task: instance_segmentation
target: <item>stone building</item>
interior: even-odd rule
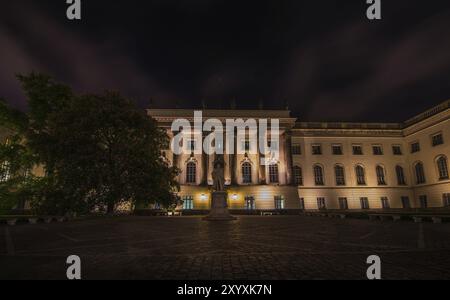
[[[305,123],[293,118],[287,110],[203,110],[203,120],[214,118],[224,122],[228,119],[278,119],[280,123],[279,140],[280,158],[269,166],[260,165],[260,154],[250,154],[247,140],[236,140],[235,147],[242,147],[243,154],[225,155],[226,168],[225,173],[230,208],[234,210],[285,210],[350,209],[427,208],[448,207],[450,203],[450,184],[448,166],[448,158],[450,154],[450,100],[402,123]],[[181,185],[180,197],[183,201],[183,210],[209,210],[211,177],[213,157],[204,153],[198,154],[188,151],[180,155],[175,155],[168,149],[163,153],[168,162],[182,170],[178,179]],[[175,119],[184,119],[194,122],[194,110],[176,109],[149,109],[148,114],[157,120],[158,124],[172,137],[171,124]],[[194,149],[196,144],[202,145],[208,132],[197,132],[185,146]]]

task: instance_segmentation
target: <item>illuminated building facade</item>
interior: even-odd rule
[[[274,164],[265,167],[259,164],[260,155],[251,153],[225,155],[226,168],[225,173],[230,209],[245,211],[286,210],[348,209],[353,210],[370,209],[433,208],[450,206],[450,183],[448,165],[450,153],[450,101],[447,101],[403,123],[304,123],[291,116],[288,110],[203,110],[203,119],[218,119],[225,123],[225,119],[278,119],[280,123],[279,158]],[[180,197],[183,201],[183,210],[190,211],[208,210],[210,206],[210,193],[212,164],[214,159],[213,155],[190,153],[175,155],[168,149],[163,153],[166,159],[181,170],[178,180],[181,185]],[[182,118],[193,122],[194,110],[174,109],[151,109],[147,111],[172,138],[171,125],[174,120]],[[209,132],[202,132],[203,140],[193,139],[185,146],[193,148],[196,143],[202,143]],[[247,140],[236,140],[235,147],[249,148]]]

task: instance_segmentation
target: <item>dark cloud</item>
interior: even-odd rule
[[[79,92],[94,92],[116,88],[145,106],[149,97],[159,107],[172,107],[176,104],[185,107],[199,106],[203,100],[211,107],[225,107],[234,97],[239,107],[255,107],[262,98],[267,108],[282,108],[287,100],[293,112],[303,120],[390,121],[403,120],[450,97],[450,3],[438,0],[431,3],[411,0],[383,1],[383,21],[369,22],[365,17],[366,4],[364,0],[328,1],[269,0],[251,1],[194,0],[188,1],[158,0],[144,2],[136,0],[120,1],[92,0],[83,2],[83,22],[71,23],[64,18],[65,2],[17,0],[6,4],[0,12],[0,94],[18,107],[25,108],[25,101],[13,74],[36,70],[46,72],[71,85]]]

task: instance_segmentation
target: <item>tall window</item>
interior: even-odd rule
[[[284,209],[285,207],[285,200],[283,196],[275,196],[274,201],[275,199],[275,209],[280,210]]]
[[[416,153],[420,151],[421,147],[420,148],[420,144],[419,142],[415,142],[411,144],[411,153]]]
[[[398,185],[406,185],[406,178],[404,173],[404,169],[400,166],[396,166],[396,173],[397,177]]]
[[[428,208],[428,199],[427,195],[423,195],[419,196],[420,207],[424,209],[427,208]]]
[[[320,210],[325,210],[327,208],[326,203],[326,199],[322,197],[318,197],[320,198],[317,198],[317,203],[319,211]]]
[[[191,210],[195,207],[194,206],[193,196],[184,196],[182,200],[183,200],[183,210]]]
[[[190,162],[187,164],[186,171],[186,183],[191,184],[197,183],[196,182],[196,163],[194,162]]]
[[[353,151],[353,155],[363,155],[363,150],[362,145],[353,145],[352,147]]]
[[[323,169],[320,165],[316,165],[315,164],[314,169],[315,185],[319,186],[323,186],[324,184],[324,176]]]
[[[415,167],[416,183],[418,184],[422,184],[426,183],[425,173],[424,171],[424,167],[422,162],[420,162],[416,164]]]
[[[438,133],[440,134],[433,135],[432,138],[432,145],[433,147],[444,144],[444,141],[442,133]]]
[[[381,166],[377,166],[376,169],[376,173],[377,177],[378,185],[386,185],[385,172],[384,168]]]
[[[447,193],[443,194],[443,206],[446,207],[450,207],[450,193]]]
[[[360,200],[361,205],[361,209],[367,210],[365,209],[370,209],[369,201],[367,197],[361,197]]]
[[[376,155],[383,155],[383,149],[381,145],[374,145],[373,148],[373,154]]]
[[[297,144],[296,144],[292,146],[292,154],[295,155],[301,155],[302,151],[301,149],[301,145]]]
[[[322,148],[320,144],[316,144],[312,145],[312,154],[315,155],[321,155],[322,153]]]
[[[252,182],[252,167],[250,163],[248,162],[246,162],[242,164],[242,179],[244,184],[251,184]]]
[[[346,185],[345,174],[344,167],[340,165],[336,165],[338,166],[335,166],[335,170],[336,184],[338,186],[344,186]]]
[[[341,210],[347,210],[348,208],[348,202],[347,198],[343,197],[342,197],[338,199],[339,203],[339,206]]]
[[[302,169],[298,166],[294,166],[293,169],[293,173],[294,181],[295,185],[299,185],[302,186],[303,184],[303,176]]]
[[[300,208],[301,210],[305,210],[305,199],[304,198],[300,198]]]
[[[255,210],[256,208],[255,198],[252,196],[249,196],[245,197],[245,205],[247,210]]]
[[[401,197],[402,207],[405,209],[409,209],[411,208],[410,199],[408,196],[403,196]]]
[[[363,167],[359,165],[357,166],[356,166],[355,170],[357,182],[358,185],[366,185],[365,171]]]
[[[5,182],[9,180],[10,176],[10,165],[8,161],[4,161],[4,162],[0,164],[0,182]]]
[[[390,209],[390,202],[388,198],[386,197],[382,197],[381,200],[382,208],[385,209]]]
[[[437,159],[437,164],[439,176],[439,180],[444,180],[449,179],[449,174],[448,169],[447,160],[445,156],[442,156]]]
[[[277,164],[273,164],[269,166],[269,178],[271,183],[279,183],[279,171],[278,166]]]

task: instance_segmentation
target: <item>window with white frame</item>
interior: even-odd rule
[[[361,197],[360,199],[361,209],[365,210],[370,209],[370,206],[369,201],[367,197]]]
[[[406,182],[406,179],[403,167],[399,166],[396,166],[396,172],[398,185],[402,185],[401,186],[408,184]]]
[[[191,161],[191,162],[188,163],[186,167],[186,183],[190,184],[194,184],[196,183],[196,179],[197,171],[196,163]]]
[[[193,210],[194,208],[194,201],[193,196],[185,196],[182,198],[183,202],[183,210]]]
[[[443,206],[446,207],[450,207],[450,193],[444,193],[443,196]]]
[[[303,175],[302,168],[298,166],[294,166],[293,169],[293,174],[295,186],[296,185],[302,186],[303,184]]]
[[[376,172],[378,185],[383,186],[381,185],[386,185],[385,171],[383,167],[381,166],[377,166],[376,168]]]
[[[325,210],[327,207],[326,203],[326,199],[323,197],[318,197],[317,200],[317,205],[319,210]]]
[[[348,199],[345,197],[340,197],[339,199],[338,197],[339,204],[339,208],[342,210],[347,210],[348,208]]]
[[[390,202],[388,198],[386,197],[382,197],[381,200],[382,208],[385,209],[390,209]]]
[[[245,184],[251,184],[252,182],[252,168],[251,163],[247,162],[244,162],[242,165],[242,182]]]
[[[280,210],[284,209],[285,207],[285,200],[283,196],[279,195],[280,196],[276,196],[274,197],[275,205],[275,209]]]
[[[324,174],[323,167],[319,165],[315,165],[313,171],[314,171],[315,185],[318,186],[323,186],[324,184]]]
[[[301,155],[302,153],[301,145],[299,144],[294,144],[292,147],[292,154],[295,155]]]
[[[441,145],[445,144],[444,143],[443,134],[441,133],[439,133],[432,136],[432,146],[435,147]]]
[[[270,183],[279,183],[279,171],[278,164],[271,164],[273,165],[269,165],[269,177]]]
[[[365,170],[361,165],[357,165],[355,168],[355,170],[357,182],[358,185],[366,185]]]
[[[417,162],[414,168],[416,177],[416,183],[418,184],[422,184],[426,183],[426,179],[425,175],[424,166],[422,162]]]
[[[439,180],[445,180],[449,179],[449,174],[448,169],[447,158],[444,156],[440,156],[437,160],[437,165],[439,176]]]
[[[345,175],[345,171],[343,166],[341,165],[336,165],[335,167],[335,171],[336,185],[339,186],[345,186],[346,184]]]

